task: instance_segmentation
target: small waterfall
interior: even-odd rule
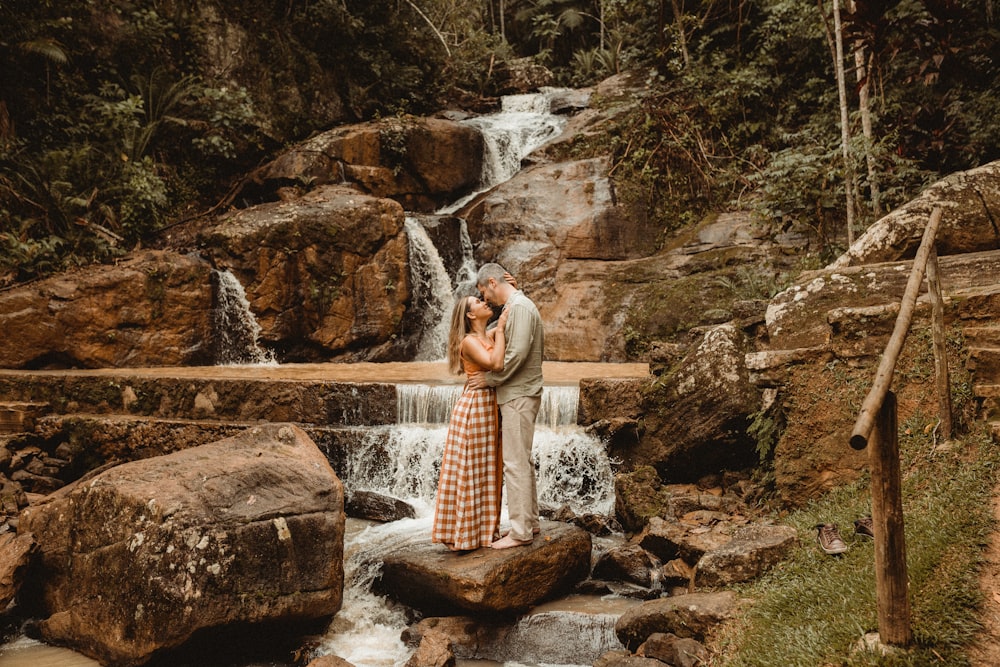
[[[420,337],[417,346],[415,361],[432,361],[442,359],[446,351],[450,313],[454,298],[452,284],[439,254],[422,225],[415,218],[407,217],[404,222],[409,244],[410,277],[413,288],[412,308],[419,314],[418,330]]]
[[[228,270],[213,270],[215,281],[215,302],[212,315],[216,345],[216,365],[276,364],[275,358],[272,353],[261,346],[258,340],[261,328],[252,312],[243,287],[235,276]]]
[[[419,507],[432,507],[447,427],[410,425],[405,428],[374,427],[351,453],[344,470],[344,482],[346,487],[374,491],[405,499]],[[555,429],[537,428],[535,436],[534,453],[540,502],[557,507],[567,504],[577,514],[591,513],[611,514],[614,504],[613,471],[601,441],[579,429]]]
[[[450,419],[451,411],[463,389],[462,385],[401,384],[397,386],[397,406],[398,420],[400,424],[447,424]],[[574,425],[577,421],[579,390],[577,386],[545,386],[543,390],[540,410],[536,421],[536,425],[552,428]]]

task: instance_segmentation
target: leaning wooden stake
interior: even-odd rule
[[[920,286],[923,281],[924,271],[941,218],[941,208],[934,208],[913,262],[913,266],[904,292],[893,331],[882,356],[872,387],[863,403],[850,440],[851,447],[858,450],[865,448],[875,420],[883,399],[890,387],[895,365],[909,329]]]
[[[935,366],[935,375],[939,406],[939,434],[943,440],[950,440],[952,433],[952,409],[944,316],[944,305],[942,296],[936,249],[932,249],[927,265],[926,274],[929,295],[932,308],[932,331]]]
[[[891,391],[886,393],[879,412],[877,427],[874,431],[869,452],[871,471],[872,508],[879,637],[882,643],[903,646],[908,645],[912,639],[902,504],[895,395]]]

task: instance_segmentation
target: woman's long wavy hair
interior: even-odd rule
[[[461,346],[463,338],[471,331],[471,321],[467,316],[469,311],[471,296],[458,297],[453,307],[447,349],[447,355],[449,372],[459,374],[463,372],[461,357]]]

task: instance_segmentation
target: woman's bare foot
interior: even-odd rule
[[[519,540],[515,539],[508,534],[499,540],[491,544],[491,548],[496,549],[504,549],[513,547],[530,545],[533,540]]]

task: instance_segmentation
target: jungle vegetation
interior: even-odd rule
[[[858,231],[935,179],[1000,158],[1000,43],[996,0],[844,0],[835,16],[832,0],[424,0],[151,0],[0,0],[0,285],[27,280],[76,264],[108,260],[140,244],[154,243],[159,230],[213,204],[237,176],[294,142],[341,123],[460,106],[475,108],[504,92],[504,68],[515,59],[530,58],[551,70],[556,85],[585,86],[623,71],[643,73],[649,93],[606,139],[621,191],[668,232],[714,208],[748,206],[789,226],[810,227],[834,253],[847,218],[844,187],[856,193],[851,215]],[[837,61],[846,83],[845,106],[838,100]],[[842,143],[840,106],[848,117],[849,142]]]

